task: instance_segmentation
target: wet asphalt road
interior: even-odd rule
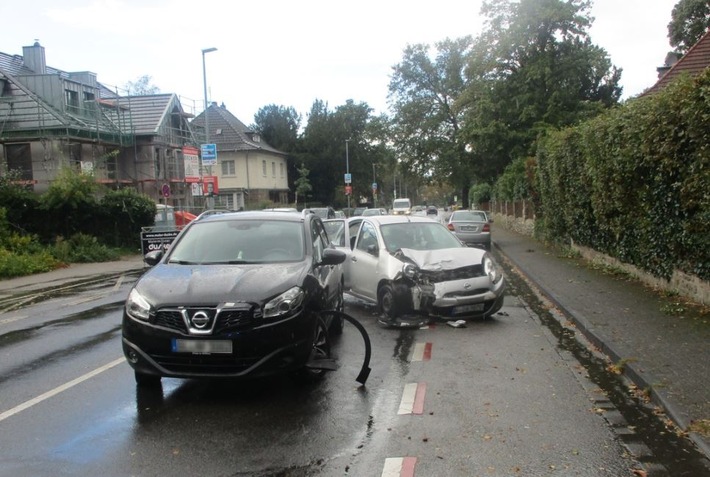
[[[345,310],[364,324],[373,343],[370,375],[365,387],[356,382],[365,349],[359,334],[350,324],[333,346],[341,368],[316,385],[300,385],[285,377],[248,382],[164,380],[160,392],[137,392],[130,367],[123,361],[120,344],[121,305],[135,276],[95,285],[0,315],[0,475],[144,476],[173,475],[238,476],[407,476],[396,464],[406,457],[418,476],[633,476],[638,464],[603,414],[612,413],[603,391],[589,381],[586,372],[520,299],[508,295],[504,308],[493,320],[469,322],[465,328],[454,328],[441,323],[421,329],[390,329],[377,324],[373,308],[349,298]]]

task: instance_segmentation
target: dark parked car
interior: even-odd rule
[[[330,358],[329,331],[342,332],[343,320],[323,311],[343,309],[343,286],[342,263],[347,255],[330,244],[321,219],[308,211],[294,212],[257,211],[203,215],[192,221],[175,240],[167,252],[155,251],[146,255],[146,262],[153,266],[135,284],[126,300],[122,324],[123,350],[139,385],[157,385],[162,377],[247,377],[294,371],[307,379],[318,379],[329,367],[323,364]]]
[[[426,214],[429,215],[438,215],[438,211],[437,207],[433,206],[429,206],[428,208],[427,206]]]

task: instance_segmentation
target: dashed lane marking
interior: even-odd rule
[[[385,459],[385,463],[380,477],[414,477],[414,470],[416,463],[416,457],[396,457]]]
[[[416,343],[413,352],[411,360],[412,362],[419,361],[427,361],[431,359],[432,343],[428,342],[426,343]]]
[[[422,414],[423,412],[424,401],[426,390],[426,383],[407,383],[405,386],[397,415],[412,414]]]

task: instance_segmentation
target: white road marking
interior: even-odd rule
[[[18,316],[17,316],[0,320],[0,325],[2,325],[10,323],[24,319],[28,317],[28,315],[20,315]]]
[[[85,374],[73,380],[59,386],[51,390],[25,402],[0,414],[0,422],[39,403],[50,398],[103,372],[124,362],[126,358],[122,357]]]
[[[380,477],[414,477],[414,467],[416,463],[416,457],[396,457],[385,459],[385,463]]]

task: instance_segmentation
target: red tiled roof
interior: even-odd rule
[[[674,80],[683,74],[688,74],[694,76],[704,71],[710,64],[710,31],[708,31],[690,48],[686,54],[682,57],[650,88],[643,93],[643,95],[650,94],[661,90]]]

